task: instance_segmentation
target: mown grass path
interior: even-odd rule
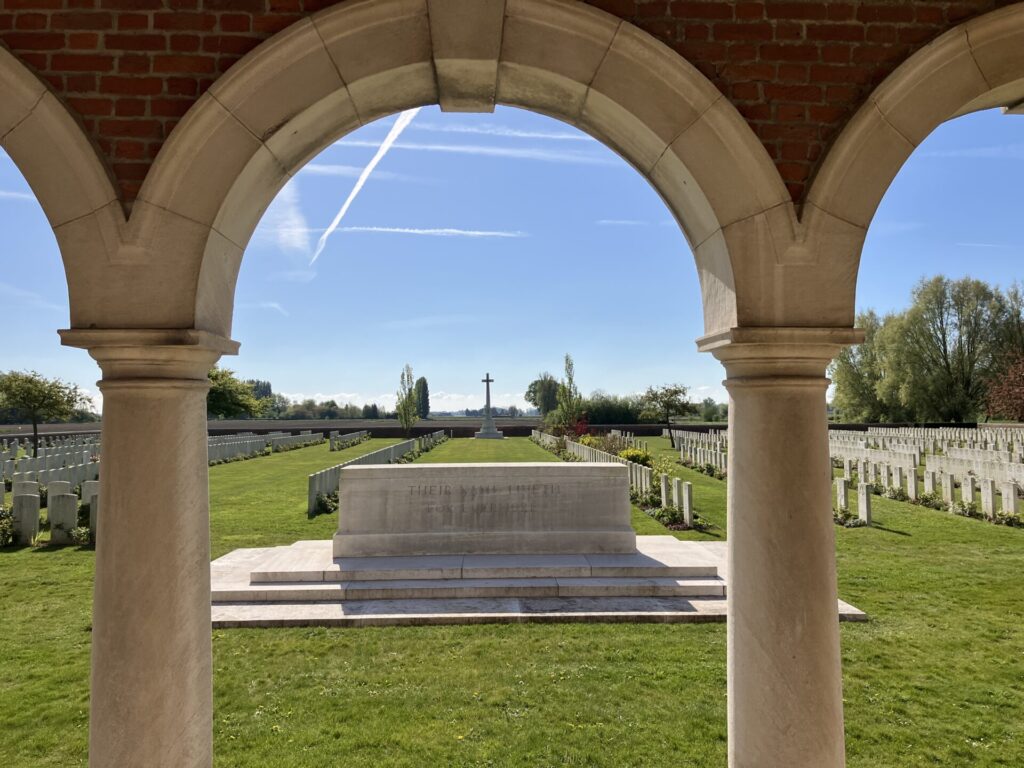
[[[507,626],[340,629],[228,630],[214,632],[216,766],[322,766],[325,762],[356,766],[725,766],[725,628],[721,625],[512,625]],[[841,595],[872,615],[871,623],[842,627],[848,763],[851,768],[991,767],[1024,765],[1024,533],[875,497],[873,529],[836,529]],[[86,764],[89,632],[93,552],[68,548],[0,551],[0,766],[69,766]],[[317,447],[211,469],[213,553],[331,535],[334,516],[305,519],[305,476],[345,458]],[[725,484],[679,467],[680,476],[693,482],[696,509],[717,525],[709,538],[725,537]],[[471,441],[453,441],[423,459],[455,461]],[[512,439],[490,443],[496,452],[524,450],[531,460],[546,460]],[[662,527],[637,511],[638,525],[662,533]],[[651,449],[671,453],[665,440],[650,440]],[[351,449],[352,455],[385,444],[381,441]]]

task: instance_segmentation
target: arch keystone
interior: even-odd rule
[[[428,0],[428,13],[440,108],[447,112],[493,112],[496,96],[498,69],[505,12],[505,0]]]

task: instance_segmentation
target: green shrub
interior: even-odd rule
[[[631,447],[619,451],[618,456],[629,461],[646,466],[651,466],[653,461],[652,455],[648,452],[636,447]]]
[[[937,510],[944,511],[948,510],[948,504],[944,501],[939,493],[935,492],[921,494],[916,502],[918,505]]]
[[[901,487],[890,487],[885,490],[884,496],[890,499],[903,502],[908,501],[909,497],[905,489]]]
[[[69,537],[74,544],[80,546],[89,546],[94,543],[93,540],[92,533],[87,526],[79,526],[69,531]]]
[[[978,505],[974,502],[954,501],[950,507],[950,511],[954,514],[966,517],[975,518],[982,518],[983,516],[980,512]]]
[[[319,515],[332,514],[338,511],[339,505],[338,493],[334,492],[329,494],[317,494],[312,513],[308,516],[311,518]]]
[[[13,542],[14,530],[14,521],[12,511],[4,508],[0,506],[0,547],[4,547],[8,546]]]
[[[642,493],[638,488],[634,487],[630,491],[631,502],[641,509],[646,511],[660,507],[660,494],[656,493],[653,489]]]
[[[846,528],[852,528],[863,527],[867,526],[866,522],[850,511],[833,510],[833,519],[836,524]]]

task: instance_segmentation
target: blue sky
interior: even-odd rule
[[[601,144],[555,120],[507,107],[491,115],[456,115],[425,107],[372,172],[314,265],[310,265],[319,240],[396,120],[394,116],[362,128],[323,152],[288,185],[268,210],[247,251],[239,279],[233,337],[242,343],[241,355],[223,362],[245,377],[270,379],[276,392],[353,402],[392,402],[400,370],[407,362],[430,382],[435,410],[480,407],[484,371],[492,373],[497,405],[522,404],[522,392],[540,370],[560,374],[564,352],[574,355],[580,388],[628,394],[670,380],[688,384],[694,397],[725,400],[718,361],[694,351],[702,326],[696,270],[688,246],[659,197],[635,171]],[[970,275],[1004,286],[1018,278],[1023,251],[1020,180],[1024,162],[1024,119],[990,112],[964,117],[941,127],[919,148],[894,182],[869,231],[858,287],[858,307],[886,311],[905,307],[912,285],[925,274]],[[0,295],[7,319],[3,369],[29,368],[78,383],[94,393],[98,369],[84,351],[60,348],[55,331],[68,323],[67,296],[55,241],[37,204],[11,160],[0,153],[0,222],[5,260]]]

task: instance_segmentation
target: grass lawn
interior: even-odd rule
[[[515,626],[228,630],[214,632],[216,766],[319,766],[328,761],[353,766],[725,766],[725,625],[537,625]],[[873,529],[836,529],[841,596],[871,613],[871,623],[842,626],[848,752],[850,768],[1024,765],[1024,603],[1021,597],[1024,533],[875,497]],[[0,766],[85,766],[88,698],[88,652],[93,553],[87,550],[42,548],[0,551]],[[316,447],[211,469],[213,552],[330,536],[334,518],[305,519],[305,474],[345,458]],[[477,461],[477,450],[493,451],[496,460],[543,460],[547,454],[526,441],[451,441],[423,458],[435,461]],[[725,536],[725,483],[679,468],[679,475],[693,482],[696,509],[716,524],[713,536]],[[640,532],[661,532],[657,522],[637,517]],[[349,450],[350,456],[385,444],[376,440]],[[651,449],[669,452],[666,440],[652,439]]]
[[[416,463],[464,463],[487,462],[557,462],[559,459],[525,437],[514,437],[502,440],[488,439],[460,439],[448,440],[418,459]]]

